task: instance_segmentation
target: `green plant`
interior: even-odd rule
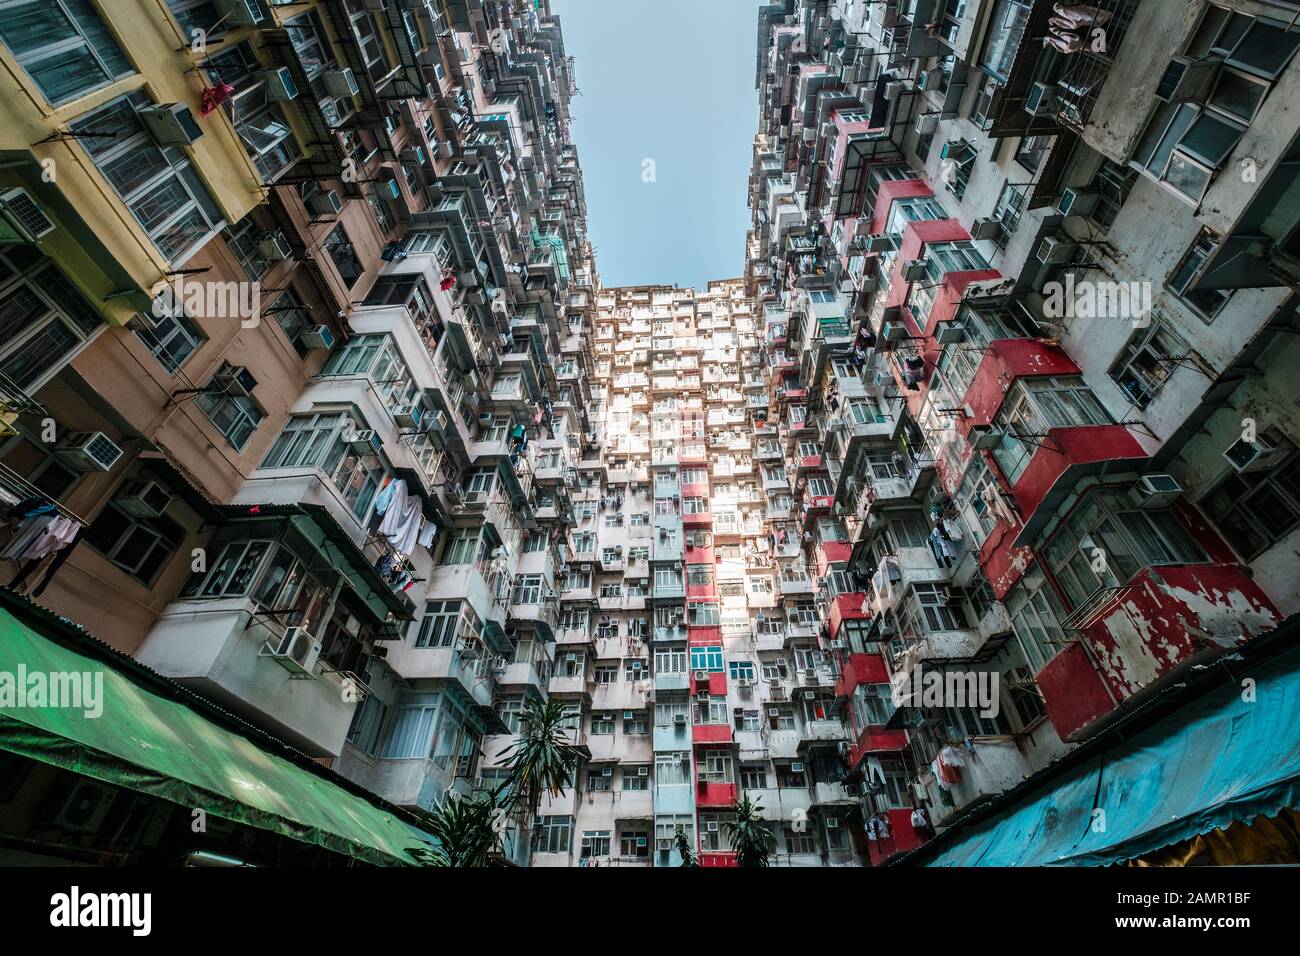
[[[697,867],[699,864],[690,841],[683,826],[679,825],[675,828],[674,841],[674,846],[683,861],[679,864],[683,867]]]
[[[766,867],[776,846],[776,837],[770,825],[761,815],[763,810],[761,804],[752,802],[747,795],[734,806],[735,819],[726,821],[724,825],[732,850],[736,853],[736,865],[743,868]]]

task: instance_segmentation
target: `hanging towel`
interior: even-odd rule
[[[420,532],[418,538],[418,544],[428,549],[432,546],[437,530],[436,525],[432,522],[426,522]]]
[[[375,498],[375,512],[381,515],[385,513],[394,494],[398,484],[402,484],[404,489],[404,482],[391,478]]]

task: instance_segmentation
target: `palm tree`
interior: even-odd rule
[[[683,826],[679,824],[675,829],[674,840],[674,845],[682,860],[681,867],[695,867],[699,866],[689,839]]]
[[[743,868],[768,867],[770,855],[776,848],[776,837],[769,823],[762,818],[762,805],[751,801],[745,794],[734,808],[735,820],[724,823],[730,844],[736,855],[736,865]]]
[[[503,753],[501,766],[507,770],[507,807],[528,819],[536,817],[543,796],[560,797],[572,783],[582,752],[571,742],[573,716],[559,700],[553,699],[542,702],[534,699],[526,702],[519,714],[519,733],[515,743]]]
[[[442,867],[479,867],[488,865],[499,844],[500,820],[506,812],[504,804],[505,788],[499,787],[492,790],[480,790],[470,795],[451,795],[432,813],[422,814],[427,830],[439,840],[439,846],[419,854],[419,861],[427,865]]]
[[[519,733],[516,742],[502,754],[502,765],[507,772],[505,782],[493,789],[481,789],[468,796],[450,795],[437,810],[424,815],[427,830],[439,839],[441,847],[419,852],[419,862],[432,866],[463,867],[487,867],[499,848],[505,820],[513,814],[525,828],[535,816],[544,795],[561,796],[573,782],[581,753],[571,742],[572,716],[559,701],[528,701],[519,714]]]

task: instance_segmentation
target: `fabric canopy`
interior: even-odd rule
[[[1245,673],[1255,681],[1253,701],[1240,685],[1230,681],[1089,760],[995,816],[975,825],[931,858],[921,857],[930,866],[1102,865],[1125,861],[1200,834],[1300,805],[1300,652],[1299,648],[1269,659]]]
[[[147,689],[146,684],[104,660],[82,654],[38,633],[6,610],[0,608],[0,672],[35,674],[102,674],[102,714],[90,717],[84,708],[26,707],[13,693],[0,698],[0,748],[80,774],[304,842],[379,865],[415,864],[419,858],[410,851],[427,850],[434,841],[407,822],[286,758],[267,752],[248,738],[218,725],[182,702]]]

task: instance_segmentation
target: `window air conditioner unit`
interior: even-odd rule
[[[911,282],[925,280],[928,276],[927,260],[923,258],[906,261],[903,266],[902,274],[905,281]]]
[[[353,71],[347,67],[343,69],[329,70],[324,73],[325,86],[329,94],[336,97],[348,97],[357,95],[360,91]]]
[[[343,208],[343,201],[336,190],[325,190],[312,195],[307,201],[307,207],[313,214],[320,215],[339,214]]]
[[[283,261],[289,258],[292,251],[286,239],[281,234],[277,233],[262,239],[257,246],[258,254],[263,258],[274,262]]]
[[[972,238],[978,240],[995,239],[999,233],[1002,223],[1001,219],[996,217],[984,217],[975,220],[970,231]]]
[[[1046,236],[1040,242],[1036,251],[1036,257],[1039,262],[1046,264],[1056,264],[1069,262],[1075,254],[1076,244],[1068,240]]]
[[[1032,83],[1025,97],[1024,110],[1034,116],[1046,116],[1056,111],[1057,107],[1057,95],[1055,85],[1038,81]]]
[[[936,68],[923,71],[917,76],[917,83],[918,89],[924,90],[931,89],[938,85],[941,81],[943,73],[942,69]]]
[[[374,430],[364,429],[354,432],[349,443],[350,448],[356,453],[366,455],[379,453],[382,448],[382,438]]]
[[[256,380],[245,367],[225,365],[214,374],[212,381],[212,391],[228,396],[247,397],[251,395],[257,384]]]
[[[997,448],[1001,441],[1001,432],[995,430],[991,424],[976,424],[971,427],[969,434],[970,444],[975,450],[991,450]]]
[[[302,332],[301,339],[304,345],[313,350],[328,350],[332,348],[335,340],[332,332],[326,325],[319,325]]]
[[[161,516],[172,500],[172,495],[164,488],[156,482],[147,480],[138,480],[125,483],[114,497],[114,503],[122,510],[135,517],[155,518]]]
[[[423,407],[417,404],[402,404],[392,408],[392,415],[396,424],[400,427],[407,428],[418,428],[423,416]]]
[[[696,670],[694,673],[694,678],[697,682],[704,681],[708,681],[709,677],[709,672],[706,670]]]
[[[289,101],[295,99],[299,93],[298,89],[288,68],[282,67],[277,69],[263,72],[267,98],[274,101]]]
[[[236,25],[252,25],[262,22],[264,15],[255,0],[214,0],[214,4],[221,19],[228,23]]]
[[[927,135],[933,133],[937,128],[940,117],[939,113],[923,113],[918,116],[915,126],[916,132],[920,135]]]
[[[869,236],[866,246],[869,252],[885,252],[892,251],[894,246],[894,240],[892,236],[886,233],[877,235]]]
[[[805,768],[803,762],[798,761],[790,763],[790,772],[795,773],[803,773]]]
[[[494,420],[494,416],[489,412],[483,412],[478,417],[478,424],[481,426],[490,426]]]
[[[896,102],[904,93],[908,91],[908,85],[905,81],[899,80],[887,82],[885,89],[885,93],[886,99],[890,102]]]
[[[719,825],[717,821],[708,821],[706,824],[706,828],[708,832],[717,832],[719,829]],[[707,781],[701,781],[701,783],[705,783]]]
[[[966,329],[963,323],[950,321],[939,323],[935,333],[935,339],[940,344],[955,344],[964,341],[966,337]]]
[[[907,330],[900,318],[882,322],[879,338],[887,342],[896,342],[906,337]]]
[[[1255,440],[1240,439],[1228,447],[1224,452],[1225,459],[1240,473],[1268,470],[1287,450],[1258,434]]]
[[[44,212],[27,191],[21,188],[11,188],[0,194],[0,213],[3,213],[3,220],[0,224],[0,245],[33,244],[56,229],[55,224]],[[2,229],[6,222],[10,229]]]
[[[138,115],[156,142],[163,147],[190,145],[203,135],[203,131],[195,119],[189,107],[178,103],[152,105],[138,110]]]
[[[674,724],[679,725],[686,725],[686,715],[683,713],[678,713],[674,715]]]
[[[634,718],[634,712],[630,710],[624,710],[623,716],[625,720],[630,720]]]
[[[1057,209],[1060,214],[1064,216],[1076,215],[1081,216],[1086,216],[1091,213],[1097,204],[1099,197],[1096,191],[1089,189],[1067,188],[1063,190]]]
[[[419,166],[423,166],[426,161],[426,154],[423,146],[415,146],[403,149],[402,154],[402,160],[406,163]]]
[[[289,671],[301,674],[312,675],[322,648],[320,641],[316,640],[304,627],[291,627],[286,629],[282,637],[277,640],[269,641],[263,646],[260,656],[269,656]]]
[[[835,817],[828,817],[825,822],[827,830],[832,830],[839,829],[840,825],[840,820]]]
[[[1140,477],[1136,485],[1136,489],[1140,499],[1140,506],[1144,509],[1162,509],[1168,506],[1181,495],[1183,490],[1176,480],[1169,474],[1152,474]]]
[[[668,852],[672,850],[673,841],[670,839],[661,838],[657,840],[657,846],[660,852]]]
[[[613,776],[613,766],[607,766],[602,768],[601,772],[601,776],[607,778]]]

